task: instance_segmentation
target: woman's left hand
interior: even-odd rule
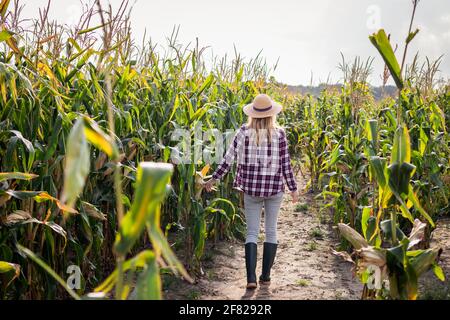
[[[299,195],[298,191],[295,191],[291,193],[293,203],[295,204],[299,202]]]
[[[204,187],[207,192],[209,192],[213,191],[214,186],[216,181],[213,179],[211,179],[206,182],[205,181]]]

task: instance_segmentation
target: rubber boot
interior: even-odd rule
[[[270,284],[270,272],[273,265],[276,254],[277,248],[277,244],[272,243],[264,242],[263,254],[262,273],[259,279],[260,280],[260,284]]]
[[[257,244],[252,242],[250,242],[245,244],[245,257],[247,276],[247,289],[255,289],[257,286],[256,270],[257,258]]]

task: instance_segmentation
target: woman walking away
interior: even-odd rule
[[[244,193],[244,205],[247,227],[245,247],[245,256],[247,275],[247,289],[255,289],[257,285],[256,273],[257,253],[257,241],[259,233],[262,208],[264,207],[265,223],[265,239],[263,250],[262,272],[259,278],[259,283],[269,285],[271,268],[274,262],[277,248],[277,220],[278,214],[285,190],[284,181],[290,191],[294,202],[298,202],[298,195],[296,183],[290,162],[287,139],[284,130],[276,124],[276,116],[282,109],[281,105],[272,100],[268,95],[261,94],[256,96],[251,104],[245,106],[243,110],[248,117],[248,123],[241,126],[237,132],[223,160],[205,186],[206,191],[211,191],[214,185],[228,173],[234,161],[237,161],[237,171],[233,186]]]

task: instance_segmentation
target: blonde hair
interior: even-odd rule
[[[271,116],[263,118],[255,118],[249,117],[248,120],[248,124],[247,124],[249,129],[253,129],[253,131],[256,135],[256,144],[259,145],[261,141],[264,141],[262,134],[266,133],[267,135],[267,142],[271,141],[273,132],[278,126],[277,122],[276,121],[276,115]]]

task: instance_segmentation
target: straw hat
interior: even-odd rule
[[[282,106],[271,99],[268,95],[264,94],[258,94],[254,99],[252,103],[244,106],[243,110],[246,115],[253,118],[263,118],[272,116],[277,114],[281,112]]]

